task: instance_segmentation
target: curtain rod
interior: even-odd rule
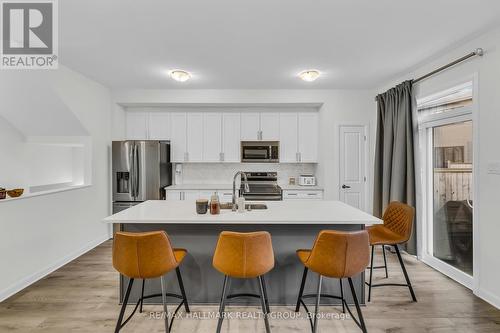
[[[477,48],[477,49],[470,53],[458,59],[447,64],[416,79],[411,80],[414,84],[436,74],[464,61],[470,58],[477,56],[483,56],[484,52],[485,51],[481,48]],[[375,96],[375,100],[377,99]]]

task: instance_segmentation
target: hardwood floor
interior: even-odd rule
[[[0,332],[45,332],[49,333],[70,332],[113,332],[119,311],[118,298],[118,277],[111,265],[111,241],[108,241],[0,304]],[[500,312],[475,296],[467,289],[409,256],[404,257],[419,303],[412,303],[407,289],[395,287],[375,288],[372,292],[372,302],[362,308],[369,332],[437,332],[441,333],[500,332]],[[207,319],[207,313],[217,311],[215,306],[192,306],[192,317],[176,319],[172,331],[180,333],[200,332],[215,332],[216,319]],[[154,319],[155,311],[162,311],[160,306],[145,305],[143,314],[136,314],[121,332],[164,332],[163,319]],[[310,326],[305,318],[284,320],[277,318],[279,314],[293,314],[293,307],[272,307],[273,315],[270,321],[272,332],[310,332]],[[223,332],[240,333],[264,332],[263,319],[232,319],[224,321]],[[343,320],[332,317],[320,320],[320,332],[361,332],[349,318]],[[402,281],[402,275],[395,255],[388,253],[390,281]],[[325,315],[329,313],[340,314],[338,308],[324,305],[321,309]],[[241,308],[229,306],[230,311],[258,312],[258,308]],[[374,281],[382,280],[383,271],[378,269]]]

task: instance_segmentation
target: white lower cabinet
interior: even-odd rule
[[[211,196],[215,193],[217,193],[219,197],[220,202],[227,203],[232,201],[232,191],[230,190],[204,189],[206,190],[166,190],[166,200],[190,200],[205,199],[210,200]]]
[[[305,199],[314,200],[322,200],[323,198],[323,191],[321,190],[284,190],[283,193],[283,200]]]
[[[204,190],[166,190],[166,200],[190,200],[205,199],[210,200],[210,199],[214,192],[216,192],[218,196],[221,203],[228,203],[232,202],[232,190],[228,189],[223,190],[213,189],[206,189]],[[283,190],[283,200],[305,199],[314,200],[323,200],[323,190]]]
[[[184,200],[182,199],[183,193],[183,191],[171,190],[167,190],[166,193],[166,200],[173,201]]]

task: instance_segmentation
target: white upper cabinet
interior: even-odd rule
[[[186,161],[189,162],[203,162],[203,135],[204,131],[203,118],[203,113],[197,113],[187,113],[187,148],[186,152],[187,156]]]
[[[144,140],[148,139],[147,123],[148,119],[148,112],[126,112],[126,138],[130,140]]]
[[[171,113],[171,155],[172,162],[182,162],[186,161],[187,157],[187,136],[186,132],[187,126],[187,117],[186,113],[182,112]]]
[[[167,112],[150,112],[148,122],[149,123],[148,130],[148,138],[151,140],[169,140],[171,139],[170,135],[170,131],[171,113]]]
[[[174,112],[156,111],[148,112],[143,110],[126,112],[126,140],[171,140],[171,162],[240,162],[240,141],[280,141],[280,162],[289,163],[316,163],[318,159],[318,112],[241,112]]]
[[[246,141],[251,141],[260,140],[260,114],[256,112],[242,112],[241,115],[241,140]]]
[[[203,161],[208,162],[218,162],[222,161],[222,113],[204,113],[203,116],[204,117],[203,124],[204,128],[203,133]],[[188,140],[189,143],[189,137]]]
[[[240,130],[240,113],[224,113],[222,116],[222,161],[227,162],[240,162],[240,137],[241,139]]]
[[[298,113],[298,145],[299,161],[305,163],[316,163],[318,159],[318,112],[311,112],[307,113]]]
[[[298,118],[297,113],[293,112],[289,112],[280,114],[279,128],[280,138],[279,137],[280,144],[280,162],[289,163],[294,163],[299,162],[298,158],[298,139],[297,135],[298,131]]]
[[[260,113],[260,129],[261,133],[260,136],[260,140],[271,141],[275,141],[279,140],[280,136],[280,125],[279,127],[280,118],[279,113],[274,113],[266,112],[264,113]]]

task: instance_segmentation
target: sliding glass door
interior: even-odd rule
[[[473,275],[473,181],[472,177],[473,159],[472,143],[473,139],[472,121],[467,121],[432,127],[432,183],[433,187],[432,202],[432,229],[432,256],[452,266],[469,275]]]
[[[472,287],[474,242],[474,221],[473,217],[474,197],[474,154],[473,105],[472,82],[463,84],[418,101],[420,154],[422,173],[423,228],[422,251],[421,256],[423,261],[466,286]]]

